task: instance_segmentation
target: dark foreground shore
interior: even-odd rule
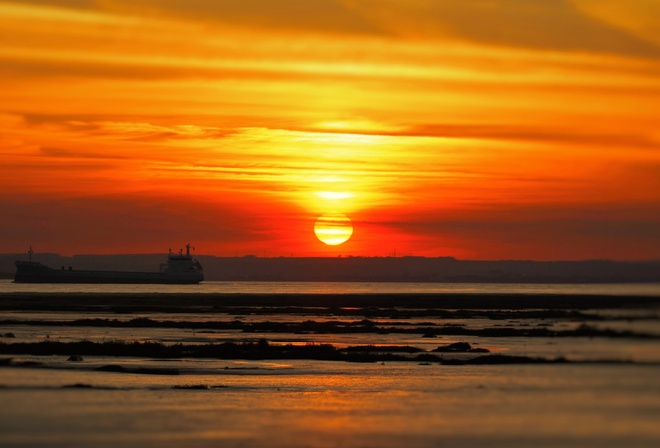
[[[623,308],[640,308],[660,306],[660,296],[567,295],[563,294],[409,294],[394,293],[390,294],[214,294],[132,293],[122,294],[106,293],[0,293],[0,311],[23,310],[45,310],[52,311],[63,310],[129,312],[147,311],[178,312],[218,311],[225,307],[268,307],[272,308],[307,307],[334,309],[349,308],[389,308],[447,310],[465,309],[504,310],[544,309],[551,310],[572,310]]]
[[[550,446],[592,447],[658,447],[660,404],[660,297],[532,294],[242,294],[188,293],[0,293],[0,398],[5,405],[0,412],[1,446],[191,446],[357,447],[446,446],[481,447]]]
[[[0,327],[15,330],[1,334],[0,353],[11,355],[123,356],[161,358],[202,357],[224,359],[304,359],[365,362],[404,360],[447,363],[493,363],[566,362],[564,357],[481,355],[490,351],[463,341],[445,347],[440,345],[431,352],[427,349],[391,342],[415,340],[420,343],[444,338],[494,342],[499,339],[572,339],[598,338],[602,340],[657,341],[660,336],[643,325],[644,320],[657,321],[660,297],[638,296],[531,294],[265,294],[85,293],[0,293]],[[124,329],[130,329],[135,341],[59,341],[69,331],[92,335],[99,332],[121,335]],[[316,341],[329,339],[323,335],[343,335],[337,340],[357,340],[358,344],[339,347]],[[61,319],[30,317],[32,311],[63,313]],[[140,339],[150,341],[166,334],[168,343],[136,342]],[[642,320],[639,329],[616,325]],[[54,334],[38,340],[28,338],[45,331]],[[472,354],[468,359],[443,356],[457,353]],[[599,362],[621,362],[617,359],[598,357]],[[5,366],[25,366],[6,359]],[[622,310],[602,315],[597,310]],[[290,340],[302,340],[305,344],[289,344]],[[267,339],[286,341],[270,344]],[[12,312],[23,315],[14,319]],[[85,313],[84,317],[74,317],[78,313]],[[179,317],[163,317],[170,313]],[[641,313],[630,309],[647,310]]]

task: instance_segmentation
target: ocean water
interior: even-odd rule
[[[94,293],[166,293],[189,294],[213,294],[222,293],[241,294],[282,294],[289,293],[312,294],[389,294],[400,293],[421,294],[466,293],[489,294],[493,293],[516,294],[582,294],[660,296],[660,283],[567,284],[509,283],[416,283],[394,282],[390,283],[372,282],[229,282],[205,281],[197,285],[110,285],[88,284],[33,284],[15,283],[11,280],[0,280],[0,294],[13,292]]]
[[[260,294],[433,293],[480,293],[660,295],[659,285],[549,285],[278,283],[205,283],[194,286],[124,285],[21,285],[0,281],[0,297],[9,292],[112,293],[117,294],[178,292],[184,309],[121,312],[111,309],[33,309],[29,306],[0,310],[0,343],[93,341],[155,342],[169,346],[189,346],[265,340],[274,345],[413,346],[430,353],[437,347],[462,341],[496,354],[547,359],[564,358],[564,363],[481,365],[452,365],[418,360],[363,362],[275,359],[158,358],[84,354],[82,361],[69,361],[67,355],[4,354],[0,350],[0,360],[13,359],[0,368],[0,447],[144,447],[455,447],[657,447],[660,443],[660,311],[658,307],[583,310],[575,315],[478,313],[443,316],[410,316],[386,313],[369,316],[370,324],[389,328],[388,333],[295,331],[296,325],[309,321],[350,323],[363,320],[365,309],[346,309],[342,315],[328,314],[327,310],[266,309],[247,307],[200,311],[185,309],[189,294],[230,293]],[[547,329],[557,333],[586,326],[616,332],[617,336],[528,337],[520,335],[447,334],[429,338],[421,331],[429,325],[473,329]],[[134,327],[75,325],[79,319],[97,319],[101,322],[143,320],[192,324]],[[292,324],[293,331],[246,331],[210,325],[237,321],[243,324],[278,323]],[[120,366],[124,371],[98,371],[107,365]],[[460,353],[443,355],[460,359],[475,355]],[[136,373],[140,369],[177,374]],[[210,328],[191,327],[208,322]]]

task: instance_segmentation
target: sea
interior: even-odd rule
[[[660,296],[660,283],[578,283],[556,284],[530,283],[417,283],[395,282],[291,282],[205,281],[196,285],[169,285],[147,284],[143,285],[73,284],[40,284],[14,283],[11,279],[0,280],[0,294],[21,292],[76,293],[115,293],[119,294],[138,293],[216,294],[345,294],[431,294],[464,293],[487,294],[572,294],[654,296]]]
[[[0,447],[345,447],[660,447],[660,301],[626,306],[626,297],[660,297],[660,284],[492,284],[260,282],[204,282],[199,285],[33,285],[0,280]],[[386,297],[399,294],[438,298],[463,295],[491,300],[518,295],[540,298],[538,307],[515,309],[413,309],[404,303],[389,305],[325,307],[315,297]],[[331,347],[335,350],[363,350],[384,355],[380,358],[330,360],[300,357],[262,357],[192,356],[196,348],[226,344],[266,344],[270,347]],[[85,341],[98,347],[108,343],[189,348],[191,354],[171,357],[113,353],[39,353],[12,349],[13,344],[76,344]],[[549,309],[553,297],[621,297],[620,306]],[[170,306],[163,308],[143,306],[144,302],[162,297],[168,296]],[[286,302],[291,295],[304,297],[304,304]],[[213,306],[192,306],[198,298],[203,298]],[[483,356],[500,362],[470,362]],[[132,298],[140,296],[141,303],[132,309]],[[449,349],[460,345],[470,347],[470,351]],[[236,305],[237,298],[245,297],[245,305]],[[398,347],[397,357],[385,355]],[[255,295],[262,298],[258,304],[250,302]],[[263,297],[273,299],[265,307]],[[229,306],[223,297],[233,297]]]

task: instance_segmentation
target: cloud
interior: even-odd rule
[[[177,200],[163,196],[93,196],[63,199],[46,200],[36,197],[6,198],[0,196],[0,210],[4,217],[0,224],[0,233],[8,240],[24,246],[32,244],[44,251],[80,253],[98,252],[113,253],[157,252],[165,249],[159,245],[166,241],[174,242],[191,239],[201,248],[208,253],[231,241],[235,244],[255,241],[262,230],[259,220],[246,208],[216,200],[210,205],[209,201]],[[136,246],[136,239],[140,241]]]
[[[365,15],[377,20],[384,27],[404,37],[442,39],[451,37],[489,45],[499,45],[550,50],[613,53],[656,58],[660,56],[660,47],[640,38],[628,30],[600,20],[593,15],[586,14],[569,0],[498,0],[494,1],[474,0],[438,0],[434,1],[414,0],[352,0],[351,4]]]
[[[20,3],[25,4],[39,5],[61,7],[65,8],[86,9],[96,9],[98,6],[99,0],[20,0]],[[18,3],[19,1],[14,0]]]
[[[463,40],[480,44],[559,51],[606,53],[655,58],[660,58],[659,8],[654,0],[630,0],[623,2],[616,0],[433,0],[249,0],[233,1],[173,0],[30,0],[22,3],[101,11],[109,14],[197,23],[213,28],[215,24],[237,28],[293,33],[378,36],[393,39]],[[148,71],[142,76],[153,76]]]
[[[96,152],[73,150],[51,147],[41,147],[39,153],[45,156],[51,158],[80,159],[100,159],[123,160],[127,160],[131,158],[125,155],[120,155],[104,152]]]
[[[652,246],[660,250],[660,234],[656,231],[660,223],[660,214],[648,211],[657,206],[651,203],[640,203],[634,204],[621,203],[604,206],[593,205],[582,207],[567,205],[544,206],[532,205],[525,207],[514,205],[494,207],[486,205],[481,209],[446,211],[422,214],[417,213],[400,221],[379,223],[404,234],[415,235],[428,247],[439,246],[459,241],[461,249],[469,257],[523,259],[586,259],[590,258],[617,259],[636,259],[643,253],[645,258],[658,257],[647,249]]]
[[[630,147],[654,149],[660,149],[660,144],[652,138],[637,133],[615,132],[592,132],[583,128],[573,130],[565,129],[533,127],[521,125],[493,125],[485,123],[477,125],[445,124],[422,124],[414,126],[407,130],[395,135],[477,139],[494,140],[512,140],[561,143],[568,144],[594,144],[606,147]]]
[[[642,39],[646,40],[660,46],[660,3],[656,0],[629,0],[625,1],[617,0],[570,0],[578,9],[587,15],[610,25],[627,31]]]
[[[287,31],[302,31],[318,33],[365,34],[384,34],[383,30],[374,22],[366,19],[340,0],[250,0],[228,1],[186,0],[124,0],[102,3],[108,10],[133,14],[180,18],[209,24],[214,22],[228,24],[232,26],[269,29]]]

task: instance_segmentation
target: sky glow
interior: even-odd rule
[[[31,244],[36,252],[83,253],[153,253],[191,241],[203,254],[277,256],[414,255],[485,259],[660,259],[660,9],[658,2],[639,0],[497,0],[490,2],[399,0],[247,0],[239,2],[191,2],[172,0],[28,0],[0,2],[0,155],[4,169],[0,182],[0,240],[4,252],[24,252]],[[313,230],[318,217],[331,212],[346,214],[354,225],[349,241],[333,247],[320,243]]]

